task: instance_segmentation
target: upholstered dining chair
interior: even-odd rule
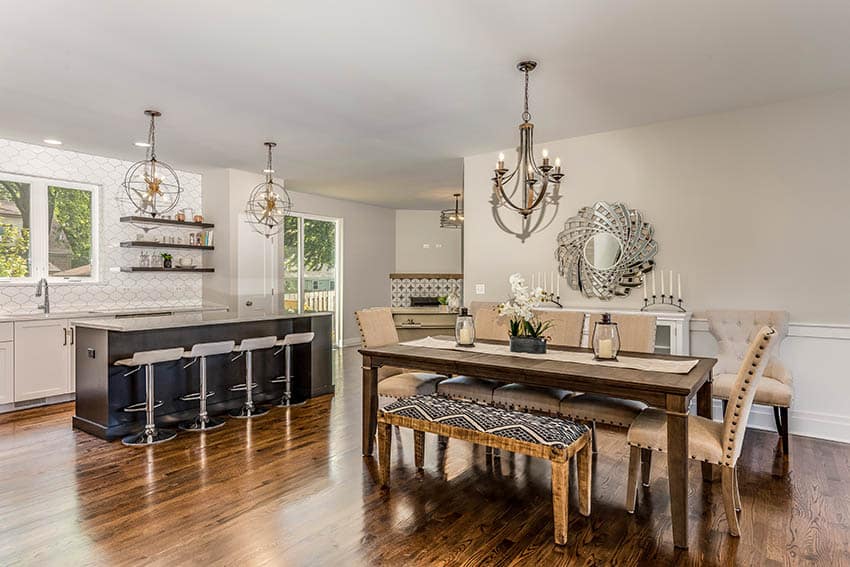
[[[778,358],[781,343],[787,335],[789,323],[789,314],[784,311],[756,311],[710,310],[706,312],[710,331],[718,343],[717,363],[714,369],[713,396],[722,400],[724,409],[724,414],[736,376],[736,370],[744,356],[753,337],[763,325],[769,325],[776,330],[775,348],[774,353],[767,362],[763,378],[756,389],[754,403],[772,407],[777,430],[780,436],[783,453],[788,456],[789,446],[788,413],[793,397],[793,384],[791,374]]]
[[[383,404],[396,399],[416,395],[425,395],[435,393],[438,382],[447,376],[434,373],[388,366],[378,368],[378,396]],[[398,343],[399,340],[390,308],[381,307],[360,310],[355,313],[360,331],[362,348],[373,348]]]
[[[736,464],[740,454],[750,413],[757,390],[766,368],[770,351],[778,337],[777,330],[766,325],[757,332],[742,360],[729,393],[731,402],[726,411],[722,423],[706,418],[692,415],[688,415],[688,452],[691,459],[721,466],[721,476],[723,501],[730,535],[737,536],[741,533],[737,513],[741,510],[741,500],[738,488]],[[648,469],[648,462],[642,458],[642,453],[656,451],[667,452],[667,419],[664,409],[650,408],[643,411],[635,420],[628,432],[627,439],[630,449],[630,458],[626,506],[629,513],[633,513],[636,508],[638,472],[642,460]],[[644,485],[648,486],[649,471],[643,470]]]
[[[575,420],[591,423],[593,449],[596,453],[596,439],[595,428],[596,422],[623,428],[629,428],[634,420],[647,406],[642,402],[594,394],[582,394],[565,398],[561,403],[560,414]],[[611,319],[617,323],[620,337],[620,352],[653,353],[655,348],[657,320],[655,316],[640,314],[612,314]],[[591,339],[596,322],[602,321],[601,314],[590,315],[589,332]]]
[[[438,384],[437,393],[448,397],[489,404],[493,403],[493,392],[503,383],[493,380],[468,376],[456,376],[442,381]],[[507,340],[508,334],[508,326],[507,319],[499,315],[497,308],[499,303],[491,302],[471,302],[469,311],[474,320],[476,339],[493,340]]]
[[[507,408],[523,411],[536,411],[559,415],[562,400],[574,395],[572,391],[556,388],[535,387],[512,383],[498,388],[493,392],[493,403]],[[581,312],[561,310],[535,310],[535,314],[542,320],[551,322],[551,327],[547,332],[549,345],[572,347],[579,347],[582,341],[585,313]]]

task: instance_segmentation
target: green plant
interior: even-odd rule
[[[172,254],[168,253],[161,253],[161,258],[164,260],[172,260],[173,258]]]
[[[438,296],[438,303],[441,305],[447,305],[447,300],[448,296]]]
[[[23,229],[11,224],[0,224],[0,277],[24,277],[28,275],[29,269],[28,264],[30,231],[27,227]]]

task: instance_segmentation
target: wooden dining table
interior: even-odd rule
[[[417,369],[449,375],[465,375],[533,386],[565,389],[641,401],[651,406],[665,409],[667,413],[667,465],[674,546],[688,548],[688,414],[691,401],[695,396],[697,414],[711,419],[712,403],[712,371],[717,359],[698,357],[682,357],[654,354],[620,353],[624,356],[668,360],[697,360],[697,364],[686,374],[678,374],[590,364],[475,352],[471,350],[451,350],[399,344],[361,349],[362,361],[362,452],[365,457],[373,454],[377,424],[378,396],[378,369],[383,366]],[[703,463],[702,472],[704,480],[715,480],[715,472],[711,464]],[[550,350],[588,352],[588,349],[549,346]]]

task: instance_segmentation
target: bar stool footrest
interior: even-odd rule
[[[123,409],[124,412],[145,412],[147,408],[146,402],[142,402],[128,406]],[[153,409],[157,409],[163,405],[163,401],[157,400],[154,404]]]
[[[294,377],[290,377],[288,380],[284,377],[280,377],[273,379],[269,380],[269,383],[275,383],[273,384],[290,382],[294,380]]]
[[[199,391],[198,393],[194,393],[185,395],[178,398],[182,401],[199,401],[201,396]],[[216,393],[209,391],[206,396],[206,398],[212,397]]]
[[[229,391],[233,392],[242,391],[246,391],[248,387],[244,384],[237,384],[239,385],[231,386]],[[253,383],[251,389],[254,390],[258,387],[258,383]]]

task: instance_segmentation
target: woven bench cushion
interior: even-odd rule
[[[554,447],[568,447],[580,439],[583,434],[590,430],[585,426],[562,418],[529,414],[451,398],[433,396],[414,396],[398,400],[383,408],[380,413],[397,415],[486,433],[501,437]]]

